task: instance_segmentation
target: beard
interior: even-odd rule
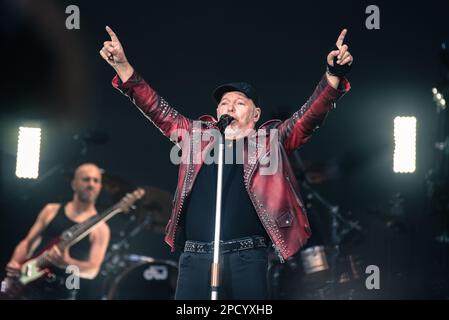
[[[240,137],[244,136],[248,136],[254,129],[253,127],[244,127],[243,129],[237,121],[233,121],[226,129],[225,132],[226,136],[235,137],[240,136]]]
[[[90,203],[95,202],[98,196],[98,194],[94,192],[90,189],[89,189],[78,193],[78,197],[80,201],[86,203]]]

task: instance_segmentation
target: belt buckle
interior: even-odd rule
[[[250,249],[254,248],[254,243],[252,238],[246,238],[248,239],[243,239],[239,241],[239,246],[238,250],[243,250]]]

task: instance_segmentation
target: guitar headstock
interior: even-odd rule
[[[139,188],[130,193],[129,193],[120,200],[116,206],[116,207],[120,208],[123,212],[128,212],[132,207],[136,201],[142,198],[145,194],[145,190],[141,188]]]

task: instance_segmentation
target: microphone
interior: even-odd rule
[[[220,132],[223,134],[226,128],[234,119],[233,117],[227,114],[223,114],[225,115],[222,115],[216,125],[218,126]]]

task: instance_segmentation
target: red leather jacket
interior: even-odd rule
[[[324,75],[312,95],[303,106],[285,121],[273,120],[264,123],[260,128],[267,129],[263,141],[259,136],[255,139],[249,139],[245,146],[244,181],[246,189],[259,217],[269,236],[281,260],[292,256],[304,245],[311,234],[305,208],[299,194],[298,184],[288,159],[287,155],[307,141],[315,129],[321,125],[329,111],[340,97],[350,89],[349,81],[342,79],[338,90],[329,85]],[[179,164],[178,184],[173,202],[172,214],[166,228],[165,240],[174,252],[175,244],[182,247],[184,239],[180,236],[180,221],[185,201],[189,196],[198,173],[202,165],[202,161],[192,161],[200,152],[204,154],[212,145],[211,140],[202,138],[201,135],[207,135],[208,129],[215,128],[216,120],[210,116],[202,116],[199,123],[183,116],[174,109],[135,72],[126,82],[122,84],[117,75],[112,81],[112,85],[126,95],[155,126],[181,148],[183,161]],[[274,174],[261,174],[261,160],[268,155],[276,158],[278,167]],[[264,153],[257,151],[260,143],[266,146]],[[278,129],[275,139],[271,133],[269,129]],[[188,132],[192,138],[186,139],[181,132]],[[193,148],[194,143],[199,143],[200,148]],[[257,145],[252,147],[252,143]]]

